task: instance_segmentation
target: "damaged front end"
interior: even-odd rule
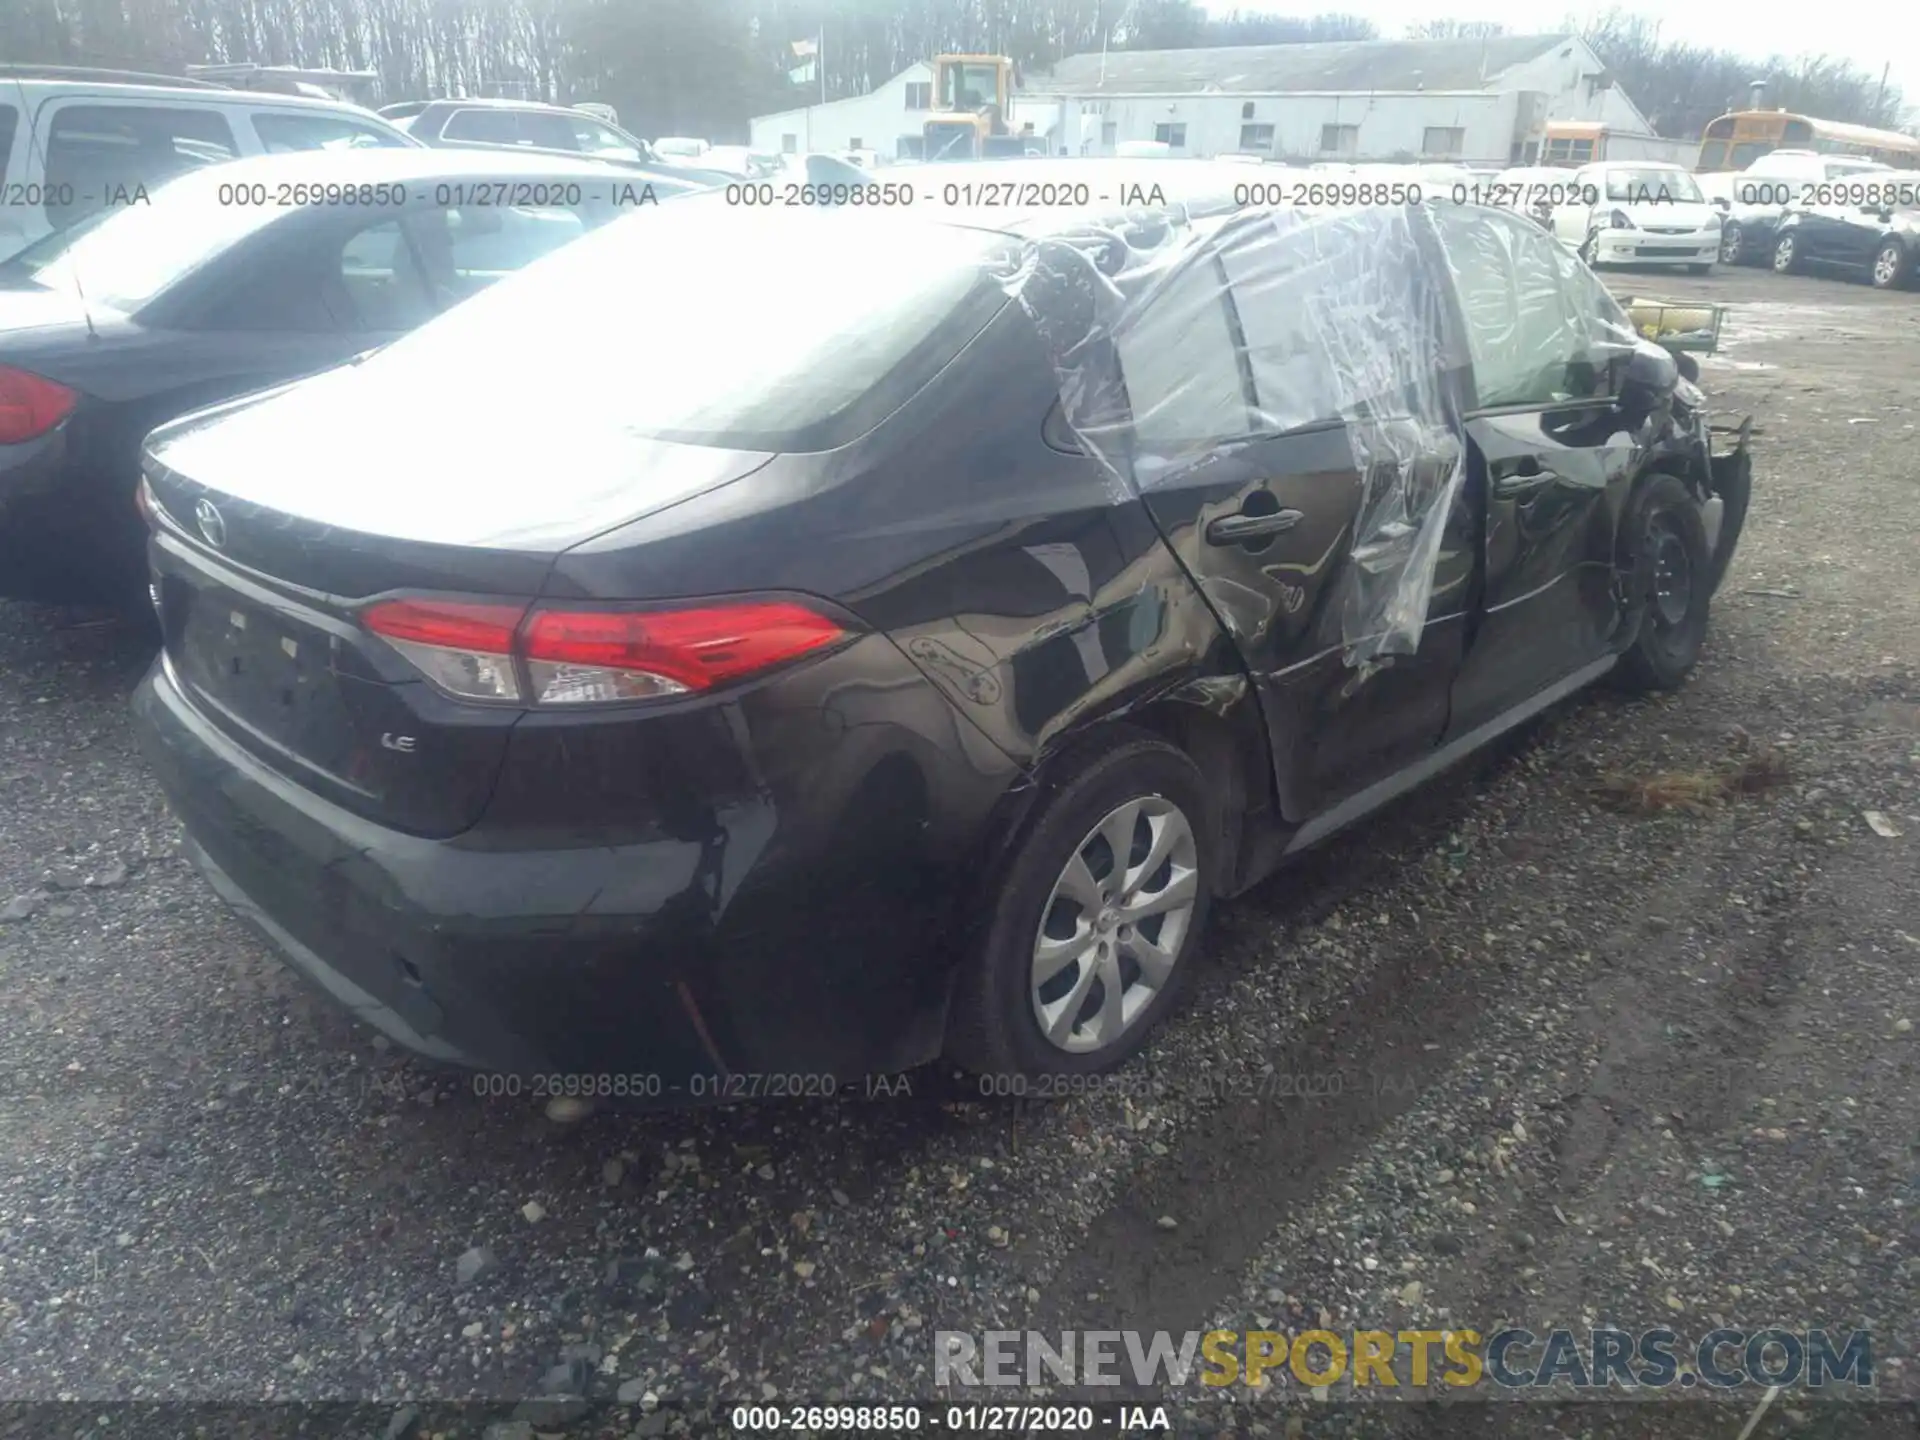
[[[1646,465],[1679,475],[1691,485],[1699,501],[1711,556],[1710,591],[1717,591],[1729,567],[1743,529],[1751,492],[1752,463],[1749,442],[1753,427],[1752,416],[1743,416],[1737,424],[1712,424],[1706,393],[1697,385],[1698,367],[1689,354],[1675,353],[1677,368],[1665,432],[1650,448]]]

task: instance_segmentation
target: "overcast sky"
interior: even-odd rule
[[[1899,87],[1910,106],[1920,106],[1920,9],[1904,4],[1859,5],[1844,3],[1828,11],[1786,3],[1756,4],[1749,0],[1683,0],[1667,7],[1621,3],[1620,10],[1659,16],[1662,39],[1732,50],[1759,60],[1773,54],[1823,53],[1852,61],[1876,78],[1889,59],[1893,62],[1890,83]],[[1298,15],[1320,12],[1349,13],[1372,19],[1386,39],[1404,35],[1406,27],[1437,16],[1501,23],[1513,34],[1548,33],[1575,27],[1583,16],[1605,13],[1609,6],[1568,5],[1550,0],[1456,0],[1446,5],[1417,0],[1201,0],[1212,13],[1268,11]]]

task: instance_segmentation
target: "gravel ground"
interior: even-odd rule
[[[398,1406],[567,1392],[616,1403],[597,1434],[654,1434],[697,1425],[680,1408],[748,1402],[929,1399],[935,1329],[1472,1326],[1870,1327],[1884,1395],[1920,1395],[1920,1088],[1920,864],[1920,585],[1915,584],[1920,298],[1746,272],[1699,281],[1633,276],[1615,286],[1733,301],[1730,345],[1705,371],[1719,401],[1759,416],[1755,505],[1695,682],[1662,701],[1585,696],[1228,907],[1187,1012],[1115,1085],[1049,1106],[983,1100],[939,1074],[911,1076],[912,1093],[673,1115],[600,1114],[569,1127],[398,1058],[274,963],[193,876],[130,741],[123,702],[146,657],[118,625],[73,613],[0,605],[0,1399],[358,1400]],[[1303,1434],[1280,1395],[1180,1401],[1180,1433]],[[1313,1429],[1394,1425],[1381,1407],[1333,1406],[1309,1415]],[[1814,1424],[1799,1400],[1774,1407],[1756,1437]],[[522,1414],[524,1436],[570,1419],[566,1408]],[[1730,796],[1693,803],[1713,776],[1737,777]],[[1735,1434],[1745,1414],[1717,1406],[1715,1433]]]

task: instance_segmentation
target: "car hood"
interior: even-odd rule
[[[146,447],[151,461],[193,484],[316,526],[433,545],[555,552],[759,470],[771,454],[669,442],[634,433],[612,417],[476,413],[470,397],[453,388],[396,387],[356,362],[247,399],[187,416],[154,432]]]
[[[1655,201],[1623,202],[1602,200],[1602,207],[1623,210],[1637,228],[1699,228],[1705,226],[1717,211],[1711,204],[1702,202],[1675,202]]]

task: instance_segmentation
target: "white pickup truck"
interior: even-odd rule
[[[1757,158],[1745,171],[1716,173],[1696,177],[1705,196],[1723,211],[1720,258],[1722,264],[1766,264],[1771,256],[1775,229],[1787,208],[1825,204],[1820,187],[1833,182],[1892,172],[1890,167],[1868,159],[1796,149],[1777,149]]]

